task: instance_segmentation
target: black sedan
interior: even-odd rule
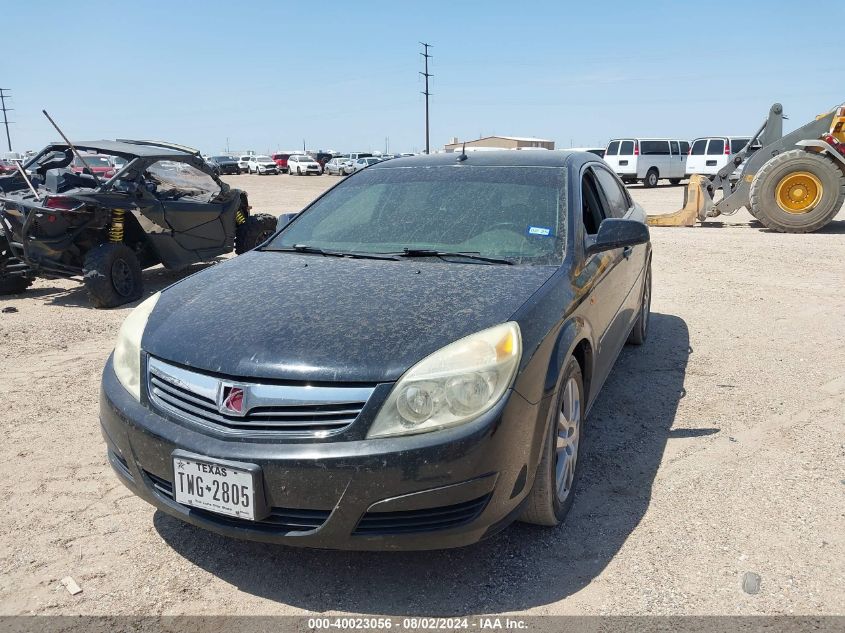
[[[491,152],[402,158],[372,166],[337,184],[257,250],[189,277],[140,304],[127,318],[102,378],[100,417],[111,465],[128,488],[164,512],[217,533],[254,540],[324,548],[363,549],[423,549],[463,546],[490,536],[516,519],[551,526],[561,523],[570,507],[579,474],[586,416],[624,343],[643,343],[649,330],[651,246],[643,212],[613,173],[593,153]]]
[[[214,156],[208,159],[208,163],[215,171],[216,175],[236,175],[240,174],[240,168],[237,158],[223,155],[225,156]]]

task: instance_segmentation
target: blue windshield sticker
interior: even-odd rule
[[[534,226],[529,226],[527,232],[528,235],[537,236],[542,236],[547,237],[552,235],[552,231],[551,228]]]

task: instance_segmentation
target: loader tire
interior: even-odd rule
[[[749,209],[752,215],[769,229],[787,233],[806,233],[819,230],[835,217],[845,202],[845,175],[833,161],[821,155],[797,149],[784,152],[769,160],[755,175],[750,188]]]

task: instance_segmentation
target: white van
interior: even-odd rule
[[[628,139],[614,139],[609,142],[605,154],[604,159],[625,183],[631,183],[640,180],[645,187],[655,187],[660,179],[667,179],[674,185],[678,184],[687,174],[686,162],[690,146],[689,142],[681,139],[663,139],[632,138]]]
[[[719,136],[715,137],[704,137],[695,139],[692,143],[687,162],[687,175],[693,174],[712,175],[716,173],[727,164],[729,156],[742,150],[750,142],[750,137]],[[749,157],[761,146],[757,143],[749,149]]]

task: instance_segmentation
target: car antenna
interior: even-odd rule
[[[461,153],[457,158],[457,162],[462,162],[468,159],[468,156],[466,155],[465,146],[466,148],[466,143],[464,140]]]
[[[80,153],[64,134],[59,127],[45,110],[41,111],[58,132],[75,155],[81,162],[86,170],[93,176],[99,187],[101,184],[100,180],[84,159]]]

